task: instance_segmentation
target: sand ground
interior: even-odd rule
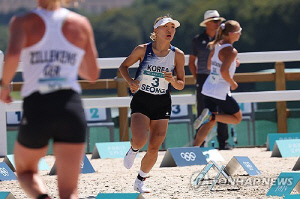
[[[147,194],[143,194],[144,198],[149,199],[194,199],[199,198],[204,199],[208,198],[237,199],[247,198],[251,199],[266,198],[266,194],[272,184],[270,181],[277,178],[280,173],[286,171],[291,171],[298,158],[277,158],[271,157],[271,152],[266,150],[266,148],[237,148],[227,151],[219,151],[225,161],[221,162],[216,162],[220,165],[226,165],[233,156],[248,156],[262,173],[261,175],[249,177],[241,166],[232,177],[241,181],[237,186],[223,184],[219,184],[214,187],[214,191],[209,191],[208,186],[201,186],[195,189],[191,185],[190,180],[193,175],[200,172],[205,165],[181,167],[168,167],[160,168],[160,164],[165,154],[165,151],[159,152],[158,160],[151,172],[149,173],[150,177],[144,182],[152,189],[152,193]],[[90,160],[92,154],[86,154],[96,172],[89,174],[81,174],[79,185],[80,198],[93,198],[99,193],[134,193],[133,187],[133,183],[139,170],[141,159],[146,153],[142,151],[132,167],[129,171],[123,167],[122,159],[94,159]],[[18,199],[24,199],[28,198],[19,185],[17,181],[4,181],[0,183],[0,191],[9,191]],[[50,195],[54,198],[58,198],[56,183],[56,176],[48,176],[49,171],[40,171],[42,178],[46,184]],[[51,168],[55,160],[53,156],[46,156],[45,161]],[[211,178],[217,173],[214,171],[210,171],[208,176]],[[4,159],[0,157],[0,162]],[[274,199],[279,197],[270,197]]]

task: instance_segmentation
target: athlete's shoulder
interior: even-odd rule
[[[175,49],[175,54],[178,55],[184,56],[184,52],[178,48],[176,46]]]
[[[16,23],[14,24],[19,24],[19,25],[27,21],[36,15],[31,12],[23,12],[18,14],[17,14],[12,17],[10,21],[10,24]]]
[[[84,16],[75,12],[71,11],[69,11],[69,15],[70,17],[68,18],[75,20],[76,20],[81,23],[83,23],[88,22],[88,21],[87,17]]]
[[[32,27],[32,25],[37,24],[41,19],[35,14],[30,11],[31,12],[25,12],[15,15],[11,18],[9,23],[10,29],[10,30],[14,31],[21,30],[25,30]]]
[[[231,59],[233,59],[237,56],[238,52],[234,47],[230,46],[229,46],[227,47],[226,47],[219,52],[222,54],[222,55]]]
[[[140,53],[144,53],[146,51],[147,47],[147,43],[143,44],[141,44],[135,47],[134,51],[136,51]]]
[[[84,27],[89,27],[90,25],[90,23],[88,19],[86,19],[88,18],[84,16],[79,14],[72,11],[70,11],[70,14],[69,12],[67,19],[66,17],[66,22],[67,22],[83,26]]]
[[[183,51],[176,47],[175,48],[175,59],[177,64],[180,63],[184,65],[185,60],[185,56]]]
[[[147,44],[141,44],[137,46],[136,46],[133,51],[132,50],[131,56],[136,56],[140,58],[141,60],[144,56],[147,48]]]
[[[233,46],[229,46],[229,47],[224,48],[224,52],[227,54],[229,54],[233,56],[235,56],[239,53],[238,52]]]
[[[232,51],[236,56],[238,53],[238,51],[234,48],[233,47]]]
[[[148,43],[143,43],[145,44],[141,44],[136,47],[136,48],[141,49],[146,49],[148,45]]]

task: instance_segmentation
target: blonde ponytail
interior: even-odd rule
[[[150,35],[150,39],[153,41],[157,40],[156,39],[156,35],[155,32],[152,32]]]
[[[225,29],[224,27],[224,29],[220,26],[217,31],[216,34],[216,36],[214,40],[208,43],[208,45],[209,49],[210,49],[212,50],[217,43],[223,39],[223,32]]]
[[[239,24],[238,22],[233,20],[230,20],[226,22],[221,24],[218,29],[217,32],[216,36],[214,40],[208,43],[208,47],[211,49],[213,49],[216,44],[221,41],[224,37],[225,36],[229,35],[229,32],[233,32]]]

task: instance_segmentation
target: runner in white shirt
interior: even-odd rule
[[[238,85],[233,78],[237,66],[239,66],[239,62],[236,57],[238,53],[236,49],[231,45],[235,42],[239,40],[242,29],[237,21],[230,20],[221,24],[217,32],[215,40],[209,43],[209,46],[212,50],[209,56],[208,63],[208,68],[210,73],[203,86],[202,93],[204,96],[204,100],[205,108],[200,116],[194,121],[194,129],[200,128],[197,133],[196,138],[194,141],[194,146],[200,146],[204,141],[209,132],[210,132],[216,123],[216,122],[220,122],[228,124],[237,124],[241,122],[242,118],[242,114],[238,104],[231,95],[230,90],[235,90],[238,86]],[[223,110],[224,114],[218,114],[218,109]]]
[[[80,171],[80,165],[84,154],[86,133],[86,121],[80,96],[81,90],[77,80],[78,74],[83,78],[93,82],[98,79],[100,72],[96,62],[97,55],[92,28],[88,20],[84,17],[61,7],[63,0],[37,0],[37,8],[23,15],[13,17],[10,26],[10,38],[3,68],[3,77],[1,81],[1,88],[0,99],[7,104],[12,101],[9,85],[17,69],[20,57],[23,65],[23,74],[24,84],[22,88],[23,106],[23,114],[14,150],[16,170],[20,184],[30,198],[49,199],[46,187],[38,174],[38,161],[47,154],[49,140],[53,139],[53,150],[56,160],[56,166],[59,194],[60,198],[78,198],[77,184]]]
[[[132,133],[131,146],[124,159],[124,165],[128,170],[132,167],[135,158],[139,150],[144,147],[148,140],[148,129],[149,131],[149,143],[147,152],[141,163],[141,167],[134,185],[135,190],[142,193],[147,193],[151,191],[144,185],[144,181],[157,160],[158,152],[160,146],[164,140],[166,135],[169,120],[171,112],[171,99],[170,92],[171,84],[175,89],[182,90],[184,87],[184,79],[185,75],[184,68],[184,53],[180,50],[170,44],[175,34],[176,28],[180,25],[178,21],[166,16],[157,18],[154,24],[154,30],[150,38],[154,41],[153,42],[137,46],[133,51],[120,66],[120,71],[124,78],[128,82],[131,91],[134,95],[131,104],[131,131]],[[140,62],[134,81],[129,75],[128,68],[138,61]],[[173,76],[173,71],[176,72],[176,77]]]

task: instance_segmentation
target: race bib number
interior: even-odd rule
[[[211,84],[217,84],[219,81],[220,77],[218,72],[216,71],[219,70],[215,67],[212,67],[211,70],[211,72],[209,76],[209,80]]]
[[[39,87],[39,92],[43,94],[49,93],[52,92],[59,90],[65,89],[69,89],[71,87],[68,83],[67,78],[61,77],[60,76],[61,67],[57,65],[48,64],[44,67],[42,77],[38,79]]]
[[[40,93],[44,94],[52,92],[59,90],[65,89],[69,89],[70,87],[67,82],[66,78],[40,78],[39,81],[39,89]]]
[[[169,82],[165,80],[164,75],[163,73],[154,72],[148,71],[145,70],[143,74],[142,79],[140,85],[140,90],[145,91],[145,92],[157,95],[164,94],[167,92],[168,88]]]
[[[217,84],[219,81],[219,75],[217,74],[212,74],[211,72],[210,77],[210,79],[209,79],[212,84]]]

